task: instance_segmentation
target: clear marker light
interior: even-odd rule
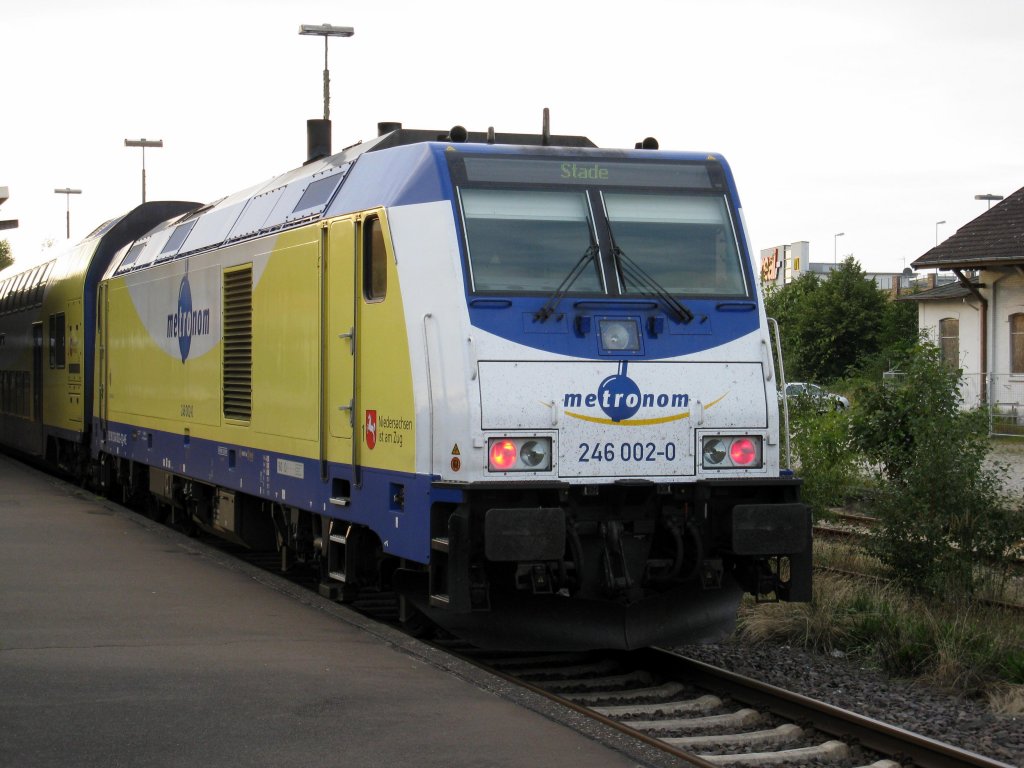
[[[524,463],[531,467],[538,467],[544,465],[548,456],[548,446],[538,441],[528,441],[522,445],[520,452],[520,457]]]
[[[705,440],[703,452],[706,465],[718,465],[722,463],[727,456],[724,443],[721,439]]]

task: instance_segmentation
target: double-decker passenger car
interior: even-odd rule
[[[0,275],[0,442],[28,456],[45,459],[55,466],[81,474],[89,462],[88,437],[91,428],[96,290],[101,275],[117,250],[171,215],[198,206],[194,203],[161,202],[147,204],[101,226],[67,252],[22,270],[15,264]]]
[[[82,375],[91,378],[91,408],[81,426],[90,441],[90,471],[102,487],[148,504],[150,511],[254,547],[280,550],[283,567],[303,562],[319,570],[323,592],[348,600],[364,589],[393,589],[403,597],[403,609],[484,645],[539,648],[628,647],[716,639],[730,630],[743,591],[790,601],[810,599],[810,510],[799,502],[799,481],[780,469],[778,407],[768,333],[732,173],[718,154],[598,149],[583,137],[414,131],[388,123],[378,137],[201,208],[184,204],[121,241],[115,254],[98,247],[80,273],[103,272],[97,285],[77,280],[83,308]]]

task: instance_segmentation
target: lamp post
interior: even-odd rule
[[[324,40],[324,66],[323,75],[324,121],[329,121],[329,103],[330,99],[329,90],[328,47],[328,37],[350,37],[354,35],[354,28],[334,26],[326,23],[319,25],[304,24],[300,26],[299,35],[322,36]]]
[[[163,140],[148,140],[143,138],[138,140],[125,139],[124,143],[126,147],[140,147],[142,150],[142,202],[146,203],[146,181],[145,158],[145,148],[149,147],[154,148],[163,148]]]
[[[1004,196],[1000,195],[990,194],[979,194],[974,196],[976,200],[981,200],[988,201],[988,209],[990,209],[993,201],[999,201],[1004,199]]]
[[[83,190],[77,189],[66,188],[62,189],[54,189],[55,194],[64,194],[66,197],[66,238],[70,240],[70,195],[75,194],[81,194]]]
[[[837,263],[837,243],[838,237],[846,235],[843,231],[834,235],[834,267]]]
[[[946,224],[946,220],[942,220],[935,223],[935,243],[936,247],[939,243],[938,234],[938,229],[940,225]]]

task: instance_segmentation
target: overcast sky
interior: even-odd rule
[[[147,198],[210,202],[295,167],[305,159],[305,120],[322,116],[323,39],[297,35],[301,23],[353,26],[355,37],[330,41],[331,103],[335,149],[375,136],[377,121],[401,121],[405,127],[540,132],[543,107],[551,108],[552,132],[586,135],[601,147],[631,147],[646,135],[658,138],[663,149],[722,152],[736,176],[755,255],[760,249],[806,239],[814,263],[852,254],[867,271],[900,271],[936,243],[987,209],[976,193],[1009,195],[1024,185],[1024,3],[1020,0],[648,0],[642,3],[595,0],[519,0],[510,4],[272,0],[4,0],[0,21],[0,185],[10,188],[0,219],[20,219],[20,228],[2,232],[21,267],[42,258],[44,240],[64,248],[66,197],[55,188],[81,188],[70,200],[72,241],[141,202],[141,151],[123,146],[125,138],[163,139],[164,148],[146,150]]]

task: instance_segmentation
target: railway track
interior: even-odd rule
[[[835,539],[853,542],[862,542],[872,535],[872,531],[878,526],[879,520],[874,517],[840,511],[836,513],[834,522],[815,525],[813,531],[815,537],[823,539]],[[869,580],[885,584],[889,579],[880,575],[833,567],[816,565],[814,570],[859,579]],[[972,598],[978,603],[994,608],[1019,613],[1024,612],[1024,603],[976,596]],[[1024,575],[1024,554],[1011,563],[1011,572],[1018,578]],[[1024,553],[1024,544],[1023,540],[1018,547],[1018,551]]]
[[[1006,764],[666,651],[652,648],[628,653],[503,655],[464,649],[455,651],[478,666],[679,759],[680,765],[707,766],[834,766],[838,768],[952,768],[957,765],[978,768],[1012,768]]]

